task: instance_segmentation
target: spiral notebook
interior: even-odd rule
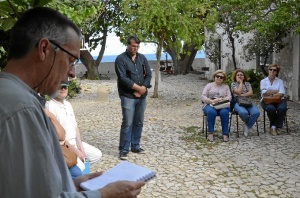
[[[89,180],[80,184],[81,187],[85,190],[96,190],[101,188],[110,183],[121,180],[136,181],[147,181],[155,177],[155,172],[149,169],[136,164],[125,161],[120,163],[112,168],[108,170],[101,175],[95,178]]]

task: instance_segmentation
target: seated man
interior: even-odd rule
[[[78,128],[73,109],[70,103],[66,99],[68,92],[68,82],[61,83],[61,88],[58,92],[58,94],[55,98],[51,98],[46,104],[46,109],[53,113],[59,122],[65,130],[66,134],[66,141],[68,142],[76,148],[76,154],[83,162],[86,158],[91,164],[99,160],[103,156],[100,150],[84,142],[82,142],[80,132]]]

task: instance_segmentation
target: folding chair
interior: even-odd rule
[[[230,117],[229,128],[229,134],[230,132],[231,126],[232,116],[235,115],[236,117],[236,133],[238,139],[239,137],[239,129],[238,131],[239,125],[239,121],[238,123],[239,116],[237,112],[233,109],[230,113]],[[259,136],[259,132],[257,120],[256,122],[257,136]]]
[[[263,117],[264,129],[264,133],[266,133],[266,112],[263,108]],[[287,134],[289,134],[288,122],[287,117],[287,112],[286,113],[286,114],[284,118],[284,126],[285,124]],[[287,108],[287,110],[288,111],[289,108]]]

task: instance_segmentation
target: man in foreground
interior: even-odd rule
[[[120,131],[119,154],[119,158],[122,160],[128,160],[129,147],[131,147],[131,151],[134,153],[142,154],[146,152],[140,146],[140,141],[142,133],[144,118],[144,113],[146,108],[146,104],[147,88],[151,87],[150,83],[151,81],[152,73],[147,60],[143,54],[138,53],[140,41],[136,36],[129,36],[127,40],[127,50],[116,58],[115,64],[115,68],[118,79],[117,83],[119,96],[121,100],[122,113],[123,117]]]
[[[97,173],[81,176],[72,181],[62,154],[55,130],[49,119],[45,114],[42,106],[38,99],[40,97],[37,93],[53,96],[59,89],[62,81],[67,81],[69,77],[74,77],[74,66],[78,60],[80,53],[80,31],[76,25],[64,16],[52,9],[39,7],[27,10],[17,22],[11,31],[7,64],[0,76],[0,149],[1,153],[0,166],[0,198],[23,197],[103,197],[136,197],[140,192],[144,182],[137,182],[121,181],[112,183],[97,191],[89,191],[75,192],[82,190],[79,185],[82,182],[102,174]]]

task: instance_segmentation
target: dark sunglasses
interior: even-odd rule
[[[222,76],[216,75],[215,77],[220,79],[224,79],[224,76]]]
[[[61,86],[61,90],[66,89],[68,89],[68,86]]]
[[[276,72],[278,70],[276,69],[269,69],[269,71],[273,71]]]

